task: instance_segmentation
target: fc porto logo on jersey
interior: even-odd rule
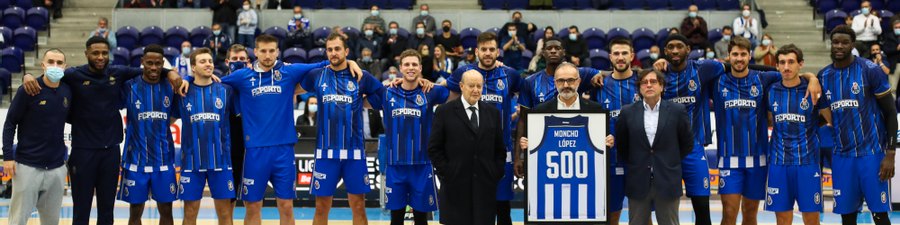
[[[282,75],[279,70],[275,70],[277,71],[274,71],[273,79],[276,81],[281,81],[282,79]]]
[[[348,81],[347,88],[347,90],[353,92],[351,91],[356,91],[356,85],[352,82],[354,81]]]
[[[853,82],[851,88],[851,93],[855,94],[859,94],[860,92],[860,87],[858,83],[857,82]]]
[[[423,99],[422,95],[417,95],[416,100],[415,98],[415,103],[419,106],[425,105],[424,104],[424,97]]]
[[[177,189],[176,190],[176,185],[173,183],[171,183],[169,187],[170,188],[170,192],[171,194],[175,194]]]
[[[751,86],[750,93],[751,96],[753,97],[757,97],[759,95],[759,91],[757,87],[757,86],[753,85],[755,86]]]
[[[697,86],[696,82],[692,79],[690,81],[689,79],[688,87],[690,91],[695,91],[697,90]]]
[[[170,101],[168,96],[164,96],[164,100],[163,103],[164,107],[169,107],[170,105]]]
[[[497,82],[497,86],[498,90],[503,90],[505,89],[505,85],[503,81],[504,80],[498,80]]]
[[[704,177],[703,182],[704,189],[709,189],[709,183],[710,185],[709,179],[708,177]]]
[[[247,195],[248,193],[248,187],[247,185],[243,185],[242,191],[243,193],[243,195]]]
[[[320,187],[319,182],[320,181],[316,180],[314,182],[314,187],[315,189],[319,189]]]
[[[800,109],[805,110],[807,110],[809,108],[809,104],[807,100],[807,98],[803,98],[801,101],[800,106],[799,104]]]
[[[222,98],[217,97],[215,103],[215,107],[218,109],[222,109],[224,105],[222,100],[220,99]]]
[[[434,205],[435,201],[434,202],[434,197],[433,195],[429,195],[429,205]]]
[[[721,177],[719,181],[719,187],[720,189],[725,187],[726,183],[726,179],[723,177]]]

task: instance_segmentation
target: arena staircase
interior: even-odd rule
[[[812,15],[813,9],[805,0],[756,0],[759,7],[765,10],[768,22],[768,27],[764,30],[774,38],[773,42],[779,47],[791,43],[795,44],[803,51],[805,63],[802,71],[816,73],[823,67],[831,63],[830,56],[830,42],[822,41],[822,29],[823,23],[821,17],[814,20]]]

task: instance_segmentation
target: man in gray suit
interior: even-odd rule
[[[640,72],[638,77],[640,94],[643,100],[624,107],[615,126],[615,143],[619,151],[620,162],[624,162],[629,175],[625,180],[625,193],[630,202],[629,213],[629,220],[633,224],[650,224],[651,207],[655,207],[658,224],[663,225],[679,225],[678,216],[679,199],[682,194],[681,182],[682,178],[681,160],[690,153],[693,147],[693,135],[689,118],[683,105],[661,100],[661,95],[666,84],[662,73],[657,70],[645,70]]]

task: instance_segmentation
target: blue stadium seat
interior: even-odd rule
[[[521,61],[520,65],[528,65],[531,61],[534,55],[535,54],[531,51],[527,49],[525,49],[522,53],[522,58],[521,56],[522,63]]]
[[[279,43],[287,38],[288,32],[286,28],[279,26],[274,26],[265,30],[265,31],[262,33],[271,35],[279,39]]]
[[[33,7],[26,12],[25,23],[26,25],[31,27],[37,30],[42,31],[47,30],[49,23],[49,13],[46,8],[42,7]]]
[[[189,32],[186,28],[179,26],[174,26],[165,31],[164,36],[164,46],[172,47],[178,49],[180,49],[182,43],[189,40]]]
[[[140,67],[141,65],[141,61],[144,54],[143,50],[145,49],[142,47],[138,47],[138,48],[131,50],[130,58],[131,60],[131,66],[134,67]]]
[[[20,49],[14,46],[11,46],[0,50],[0,67],[5,69],[12,73],[18,73],[24,71],[24,52]]]
[[[319,2],[319,3],[322,9],[338,9],[342,8],[342,1],[338,0],[323,0]]]
[[[557,9],[574,9],[576,6],[575,0],[553,0],[552,3],[554,8]]]
[[[2,19],[3,24],[2,25],[8,28],[13,29],[18,28],[23,25],[25,17],[25,10],[19,7],[14,6],[3,10]]]
[[[169,64],[175,64],[175,59],[181,54],[180,50],[180,46],[179,48],[176,48],[167,46],[163,48],[164,57],[171,63]]]
[[[140,36],[140,46],[146,46],[152,44],[161,44],[164,36],[164,31],[160,27],[156,26],[148,26],[141,31]]]
[[[630,32],[627,30],[623,28],[619,27],[614,27],[607,31],[607,38],[608,40],[612,40],[618,38],[624,38],[628,39],[632,37],[630,37]]]
[[[824,25],[825,23],[825,33],[829,32],[836,27],[845,23],[845,18],[849,16],[844,12],[838,9],[835,9],[830,11],[825,14]]]
[[[842,0],[840,4],[842,10],[846,12],[851,12],[857,10],[861,8],[861,1],[859,0]]]
[[[711,43],[715,43],[722,39],[723,35],[722,34],[722,28],[713,28],[715,29],[710,29],[708,32],[708,42]]]
[[[848,16],[852,18],[853,17],[857,16],[857,15],[861,14],[861,10],[855,10],[850,12],[849,11]]]
[[[668,3],[669,5],[668,0],[646,0],[646,4],[648,9],[655,10],[665,10],[669,8]]]
[[[717,5],[719,10],[740,10],[741,6],[741,1],[739,0],[717,0]]]
[[[533,33],[529,44],[534,45],[541,39],[544,38],[544,29],[542,28],[540,29],[537,30],[539,31],[533,32]]]
[[[482,0],[482,9],[487,10],[497,10],[504,9],[508,3],[508,0]]]
[[[410,36],[410,32],[404,28],[400,27],[398,27],[398,33],[397,31],[398,36],[404,37],[405,38],[409,38]]]
[[[480,35],[481,31],[475,28],[470,27],[466,28],[465,28],[460,31],[460,42],[464,49],[475,48],[477,44],[477,36]]]
[[[359,37],[361,33],[360,30],[354,27],[350,26],[346,26],[341,28],[341,30],[351,38],[358,37]]]
[[[189,39],[193,47],[194,46],[202,46],[204,41],[210,36],[212,35],[212,32],[210,28],[206,26],[200,26],[191,30],[189,35]]]
[[[699,10],[715,10],[717,6],[716,1],[714,0],[694,0],[694,4],[697,5]]]
[[[693,4],[694,3],[690,0],[669,0],[670,8],[670,9],[675,10],[685,10],[689,8],[689,6]]]
[[[580,10],[588,10],[593,8],[592,0],[575,0],[575,9]]]
[[[247,52],[248,52],[248,56],[251,62],[256,61],[256,59],[257,59],[255,55],[254,50],[253,48],[248,48],[250,47],[246,48]]]
[[[14,46],[18,47],[24,51],[34,51],[36,47],[37,41],[37,31],[34,29],[27,26],[23,26],[14,30],[13,35],[13,40]]]
[[[0,68],[0,89],[2,89],[2,94],[7,95],[11,93],[9,92],[12,92],[11,84],[12,80],[12,76],[10,72],[4,68]]]
[[[870,4],[873,10],[881,10],[885,9],[885,4],[884,0],[869,0],[870,2]]]
[[[299,6],[298,5],[304,8],[314,9],[318,7],[319,0],[294,0],[294,4],[291,5]]]
[[[390,5],[390,0],[367,0],[367,5],[376,5],[380,7],[378,8],[385,9],[390,9],[394,8]]]
[[[512,10],[515,9],[525,9],[528,7],[529,1],[530,0],[508,0],[508,8]]]
[[[886,10],[880,10],[879,15],[881,18],[881,25],[883,32],[885,31],[889,32],[893,30],[892,27],[890,18],[894,16],[894,13],[891,12]]]
[[[656,37],[657,41],[657,45],[661,47],[665,45],[664,41],[668,38],[670,28],[662,28],[657,32]]]
[[[123,47],[118,47],[112,51],[113,58],[112,65],[119,65],[126,66],[130,65],[130,51],[127,49]]]
[[[648,59],[650,59],[650,53],[649,49],[646,49],[642,50],[638,50],[636,53],[636,58],[640,61],[642,62]]]
[[[327,58],[325,54],[325,49],[323,48],[315,48],[310,50],[307,54],[307,61],[313,63],[319,62],[322,61],[327,60]]]
[[[411,0],[391,0],[391,5],[393,9],[412,9],[413,5],[413,1]]]
[[[313,36],[313,40],[321,40],[327,38],[327,36],[329,36],[331,32],[331,28],[327,27],[328,26],[324,26],[319,28],[318,28],[312,32]],[[318,42],[316,45],[318,47],[324,47],[324,43],[319,44]],[[398,36],[399,34],[399,29],[398,31]]]
[[[500,32],[500,28],[498,27],[493,27],[488,29],[484,32],[491,32],[497,34],[499,37]]]
[[[648,49],[656,43],[655,32],[650,29],[646,28],[638,28],[631,34],[634,50],[637,51]]]
[[[9,7],[10,5],[14,5],[12,3],[12,0],[0,0],[0,9],[5,9]]]
[[[614,6],[619,5],[619,8],[627,10],[630,10],[641,9],[645,7],[645,0],[616,0],[613,4]]]
[[[591,67],[600,70],[610,70],[611,64],[608,52],[601,49],[591,49],[589,52],[591,63]]]
[[[282,55],[282,59],[284,62],[293,63],[305,63],[307,58],[306,51],[300,48],[299,48],[293,47],[295,48],[290,48],[286,49]]]
[[[13,32],[11,29],[1,26],[0,27],[0,35],[2,35],[4,42],[0,44],[0,49],[6,48],[7,47],[12,46],[12,42]]]
[[[886,5],[886,8],[888,11],[900,13],[900,1],[888,1]]]
[[[606,49],[608,41],[606,33],[601,29],[592,27],[584,30],[582,34],[582,38],[584,38],[589,50],[590,49]],[[566,32],[565,36],[568,36],[568,29],[564,29]],[[568,39],[568,37],[563,37],[560,39]]]
[[[348,9],[369,9],[369,6],[368,8],[365,0],[343,0],[344,6]]]
[[[33,7],[33,3],[32,0],[15,0],[17,6],[26,10],[27,10]]]
[[[697,49],[693,50],[689,53],[688,58],[690,60],[696,60],[704,56],[704,49]]]
[[[117,46],[123,47],[130,50],[136,48],[139,43],[140,31],[136,28],[132,26],[127,26],[119,28],[116,32]]]

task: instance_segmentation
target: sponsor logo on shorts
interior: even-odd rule
[[[369,185],[370,183],[369,179],[367,179],[369,178],[364,176],[363,179],[364,177],[364,181],[363,181],[365,185]]]
[[[246,185],[244,185],[242,189],[243,193],[243,195],[247,195],[248,193],[248,186]]]
[[[180,179],[180,183],[185,184],[186,184],[190,183],[190,179],[191,181],[190,177],[182,176]]]
[[[386,187],[385,189],[385,193],[389,194],[392,193],[392,188],[390,187]]]
[[[780,190],[778,189],[780,188],[777,188],[767,187],[767,193],[771,195],[778,195]]]
[[[129,196],[129,191],[128,187],[125,187],[123,190],[125,196]]]
[[[250,186],[254,185],[255,181],[253,180],[255,179],[243,178],[243,184],[246,186]]]
[[[175,194],[176,193],[176,189],[177,189],[175,184],[173,183],[171,183],[169,187],[170,188],[170,192],[171,194]]]
[[[135,186],[136,184],[137,183],[133,180],[126,179],[124,182],[126,186]]]
[[[232,180],[229,180],[227,184],[228,186],[228,190],[230,191],[234,191],[234,185]]]
[[[841,190],[839,189],[834,189],[833,192],[834,197],[837,197],[841,195]]]
[[[814,199],[813,199],[815,204],[820,204],[821,200],[821,196],[819,192],[816,192],[814,195]]]
[[[389,200],[388,196],[384,196],[384,200],[386,204],[387,202],[388,204]]]
[[[314,171],[313,175],[315,179],[324,180],[326,179],[327,175],[323,173],[315,172]]]
[[[882,191],[880,196],[881,198],[881,202],[883,203],[887,203],[887,196],[886,192]]]
[[[179,192],[180,194],[184,194],[185,188],[184,190],[184,185],[179,185]]]

